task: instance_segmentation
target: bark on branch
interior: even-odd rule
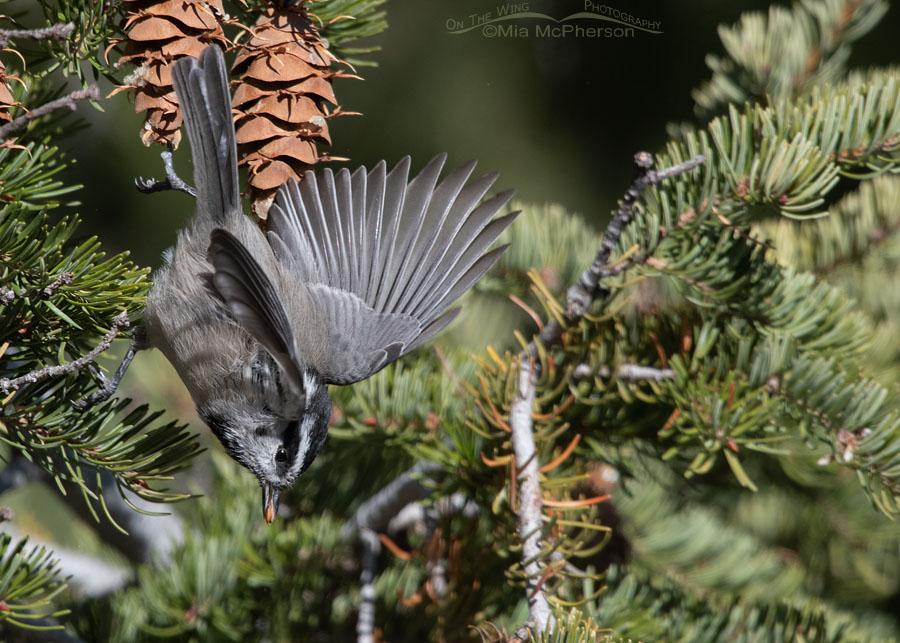
[[[518,472],[520,500],[517,529],[522,542],[523,570],[527,578],[526,582],[532,627],[538,633],[553,628],[554,622],[541,580],[544,564],[540,561],[542,526],[542,497],[539,479],[539,460],[534,439],[532,412],[536,392],[535,384],[540,374],[540,363],[537,357],[536,344],[533,340],[522,354],[518,377],[517,394],[512,403],[510,413],[511,439],[516,460],[520,467]],[[597,254],[590,267],[583,272],[578,282],[567,290],[566,325],[577,322],[590,308],[595,301],[608,295],[599,285],[612,255],[626,226],[633,216],[633,208],[642,191],[648,186],[697,167],[706,160],[703,156],[695,157],[675,166],[658,171],[652,170],[653,156],[646,152],[639,152],[634,156],[635,175],[616,212],[606,229]],[[564,327],[554,319],[541,330],[538,339],[546,348],[560,342]],[[638,372],[633,367],[631,377],[665,377],[662,373]]]
[[[111,328],[97,346],[88,353],[66,364],[55,365],[32,371],[21,376],[12,379],[0,378],[0,390],[4,393],[17,388],[24,384],[36,382],[51,377],[56,377],[70,373],[80,369],[93,362],[95,358],[108,349],[122,328],[128,327],[129,323],[127,312],[123,311],[115,318]]]
[[[91,84],[88,88],[75,91],[58,99],[49,102],[25,113],[0,128],[0,142],[5,141],[13,133],[32,121],[61,108],[67,108],[74,111],[80,101],[87,100],[98,101],[100,97],[99,90],[96,84]]]

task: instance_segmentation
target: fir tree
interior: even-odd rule
[[[190,38],[245,42],[238,34],[268,14],[268,2],[219,7],[214,3],[45,3],[45,18],[0,32],[0,40],[23,56],[4,55],[0,99],[0,357],[5,467],[0,491],[39,479],[82,509],[104,542],[123,557],[131,574],[91,597],[68,592],[59,568],[68,553],[44,550],[11,533],[0,536],[0,625],[8,639],[30,627],[60,628],[79,640],[468,641],[874,641],[900,638],[900,624],[890,608],[900,589],[897,515],[900,511],[900,295],[895,283],[900,251],[900,69],[847,69],[850,46],[873,29],[887,9],[882,0],[813,0],[742,17],[738,24],[719,29],[725,52],[707,59],[713,77],[694,92],[698,121],[672,125],[664,149],[634,155],[634,176],[601,236],[561,206],[514,204],[525,212],[500,240],[512,246],[466,302],[475,313],[514,302],[521,310],[507,344],[470,353],[447,345],[421,349],[365,382],[335,390],[329,444],[303,479],[281,499],[287,512],[269,528],[258,521],[258,486],[216,448],[202,457],[212,462],[211,486],[202,497],[181,491],[171,478],[201,460],[199,440],[182,424],[120,397],[89,407],[80,403],[108,379],[94,360],[138,321],[150,274],[120,254],[107,259],[96,240],[76,237],[76,190],[54,178],[67,161],[55,145],[75,124],[62,107],[83,109],[100,99],[91,77],[106,73],[147,105],[148,140],[175,141],[177,110],[162,71],[155,85],[126,65],[135,57]],[[370,53],[353,42],[385,28],[379,0],[327,0],[302,6],[319,30],[303,47],[308,54],[326,39],[344,75]],[[328,142],[320,129],[285,129],[278,138]],[[110,42],[125,54],[122,68],[108,67],[101,53]],[[313,117],[340,113],[323,106],[333,94],[319,86]],[[59,74],[76,74],[84,89],[62,95]],[[315,64],[317,78],[331,77],[323,64]],[[176,500],[187,512],[164,514]]]

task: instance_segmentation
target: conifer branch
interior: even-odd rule
[[[653,158],[649,152],[639,152],[634,156],[635,175],[614,216],[607,227],[597,255],[591,266],[582,273],[580,280],[567,291],[567,317],[572,321],[584,315],[590,305],[599,294],[599,283],[625,227],[632,217],[634,205],[643,190],[650,185],[655,185],[666,179],[683,173],[704,163],[705,159],[701,154],[677,165],[658,171],[652,170]]]
[[[48,27],[28,30],[8,30],[4,29],[0,30],[0,49],[6,48],[11,40],[21,39],[36,40],[44,40],[48,39],[57,40],[63,40],[72,34],[75,29],[74,23],[58,23]]]
[[[34,296],[34,295],[45,298],[49,297],[61,286],[70,284],[74,277],[74,273],[70,272],[63,272],[58,275],[51,284],[45,287],[26,291],[27,295]],[[8,305],[21,295],[17,295],[13,289],[3,285],[0,289],[0,305]]]
[[[103,558],[60,546],[32,536],[29,539],[29,548],[33,550],[41,548],[52,549],[59,576],[65,578],[67,586],[76,590],[79,594],[92,598],[98,598],[120,589],[129,581],[132,575],[132,570]],[[18,540],[26,535],[14,525],[4,527],[4,531]]]
[[[619,365],[615,372],[617,378],[632,381],[660,381],[674,377],[674,371],[669,368],[658,368],[635,364],[626,363]],[[594,372],[590,365],[585,363],[577,365],[573,371],[573,376],[577,379],[581,379],[592,376]],[[603,365],[596,370],[596,374],[603,378],[608,378],[612,376],[613,371],[609,366]]]
[[[361,599],[357,625],[357,643],[374,643],[376,591],[374,585],[378,557],[381,547],[381,543],[377,534],[372,529],[364,528],[359,535],[364,547],[363,563],[360,577],[361,585],[360,595]]]
[[[5,141],[10,135],[30,122],[53,112],[58,109],[67,108],[73,111],[77,108],[78,102],[88,99],[97,102],[100,98],[99,90],[96,84],[92,84],[85,89],[74,91],[67,95],[47,103],[27,112],[8,123],[0,127],[0,142]]]
[[[109,347],[122,328],[128,327],[129,323],[127,311],[123,311],[115,318],[112,326],[97,346],[85,355],[65,364],[55,365],[32,371],[14,379],[0,378],[0,391],[5,393],[27,383],[34,383],[50,377],[56,377],[74,372],[88,365]]]
[[[554,621],[541,582],[543,566],[540,561],[542,525],[542,498],[539,477],[539,459],[534,440],[532,415],[536,389],[535,383],[540,369],[535,341],[532,341],[520,359],[517,392],[510,409],[511,441],[519,468],[518,472],[520,504],[517,529],[522,542],[523,570],[526,576],[531,620],[537,634],[554,627]],[[700,155],[668,168],[657,171],[652,170],[653,158],[649,152],[639,152],[634,157],[635,175],[604,235],[598,252],[590,267],[583,272],[578,282],[567,290],[566,322],[572,323],[584,315],[596,299],[605,294],[599,283],[625,227],[632,218],[634,205],[645,188],[699,166],[706,160]],[[554,344],[561,339],[563,327],[554,320],[543,328],[537,338],[546,346]]]
[[[698,155],[683,162],[662,170],[652,170],[653,156],[647,152],[639,152],[634,157],[635,175],[614,216],[608,225],[601,243],[600,249],[590,267],[583,272],[577,283],[567,290],[566,322],[571,324],[584,315],[594,301],[605,292],[599,286],[600,280],[619,272],[608,267],[609,260],[626,226],[633,214],[633,207],[641,192],[647,187],[695,168],[704,163],[706,159],[703,155]],[[553,320],[542,328],[537,339],[545,346],[555,345],[562,337],[563,327],[557,320]],[[533,341],[528,348],[528,353],[534,357],[538,355]]]
[[[364,529],[380,530],[408,504],[427,497],[429,491],[421,484],[422,477],[441,471],[440,465],[427,461],[420,461],[363,503],[341,529],[341,538],[348,540]]]

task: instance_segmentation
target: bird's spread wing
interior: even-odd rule
[[[513,195],[512,189],[479,203],[498,176],[491,173],[467,184],[476,162],[464,164],[437,182],[447,155],[434,158],[414,179],[408,179],[410,160],[406,157],[388,173],[383,161],[368,172],[362,167],[353,172],[325,170],[318,175],[306,171],[301,183],[290,181],[279,189],[268,216],[269,239],[276,256],[289,271],[305,284],[330,325],[328,351],[312,351],[300,346],[302,354],[322,354],[322,363],[312,364],[327,381],[344,384],[361,380],[433,337],[450,322],[459,310],[446,310],[493,265],[506,246],[487,251],[518,213],[493,218]],[[337,360],[354,366],[343,375],[330,365]]]
[[[388,314],[375,312],[354,294],[322,284],[313,284],[308,287],[310,296],[329,323],[327,352],[309,351],[311,356],[322,355],[317,364],[312,364],[327,383],[344,385],[359,381],[378,371],[403,353],[403,349],[420,334],[420,324],[409,316]]]

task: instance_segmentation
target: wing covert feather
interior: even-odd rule
[[[292,327],[278,292],[259,264],[236,237],[222,228],[212,230],[209,256],[215,270],[212,279],[213,284],[234,319],[272,355],[286,377],[286,383],[300,395],[303,391],[303,380]]]

